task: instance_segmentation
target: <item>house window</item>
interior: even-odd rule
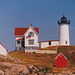
[[[28,41],[29,45],[34,45],[34,39],[29,39]]]
[[[29,36],[34,37],[34,33],[33,32],[29,32],[28,35]]]
[[[49,42],[49,45],[51,45],[51,42]]]
[[[17,41],[17,44],[20,44],[20,41]]]

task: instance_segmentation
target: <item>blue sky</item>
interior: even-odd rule
[[[14,50],[15,48],[15,40],[14,31],[15,27],[29,27],[31,23],[33,26],[34,27],[39,27],[39,33],[40,31],[39,37],[39,41],[52,40],[58,40],[59,38],[59,25],[57,23],[58,19],[59,21],[60,19],[64,14],[71,22],[70,26],[69,24],[70,28],[70,39],[71,45],[75,45],[75,0],[0,0],[0,41],[10,52],[10,50]]]

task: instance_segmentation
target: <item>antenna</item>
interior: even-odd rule
[[[64,11],[63,13],[63,17],[65,15]]]

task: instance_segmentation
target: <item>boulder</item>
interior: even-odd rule
[[[13,66],[10,70],[11,71],[18,74],[19,73],[28,74],[29,72],[27,68],[23,65],[17,64],[13,64],[14,68]]]
[[[5,71],[4,75],[11,75],[11,73],[9,69],[5,69]]]
[[[7,60],[9,58],[7,56],[3,55],[0,54],[0,58],[3,58],[1,59]]]
[[[13,62],[22,64],[22,61],[18,59],[17,59]]]
[[[38,67],[33,65],[29,65],[28,67],[30,74],[31,74],[35,73],[39,71]]]
[[[46,73],[46,75],[55,75],[52,73]]]
[[[73,72],[72,75],[75,75],[75,72]]]
[[[34,69],[37,71],[39,71],[39,68],[36,66],[34,66]]]
[[[64,74],[67,72],[65,71],[60,72],[63,74]]]
[[[29,71],[26,69],[25,68],[22,72],[22,74],[29,74]]]
[[[13,62],[16,61],[12,58],[8,58],[9,61]]]
[[[48,68],[47,73],[51,73],[52,72],[52,68]]]
[[[8,55],[7,55],[8,58],[12,56]]]
[[[35,65],[29,65],[28,68],[32,69],[34,66]]]
[[[55,73],[52,75],[60,75],[56,73]]]
[[[21,71],[23,71],[19,68],[17,67],[13,67],[9,70],[16,73],[17,73]]]
[[[58,73],[55,75],[68,75],[65,73]]]
[[[72,72],[70,71],[66,71],[67,75],[72,75]]]
[[[4,73],[1,69],[0,71],[0,75],[4,75]]]
[[[1,66],[1,68],[5,68],[6,69],[12,67],[12,64],[8,62],[0,62]]]
[[[40,74],[34,73],[34,75],[38,75]]]
[[[39,72],[38,71],[39,75],[43,75],[43,72]]]

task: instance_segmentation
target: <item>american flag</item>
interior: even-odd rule
[[[31,38],[31,35],[27,35],[29,36],[26,36],[26,40],[27,39]]]

